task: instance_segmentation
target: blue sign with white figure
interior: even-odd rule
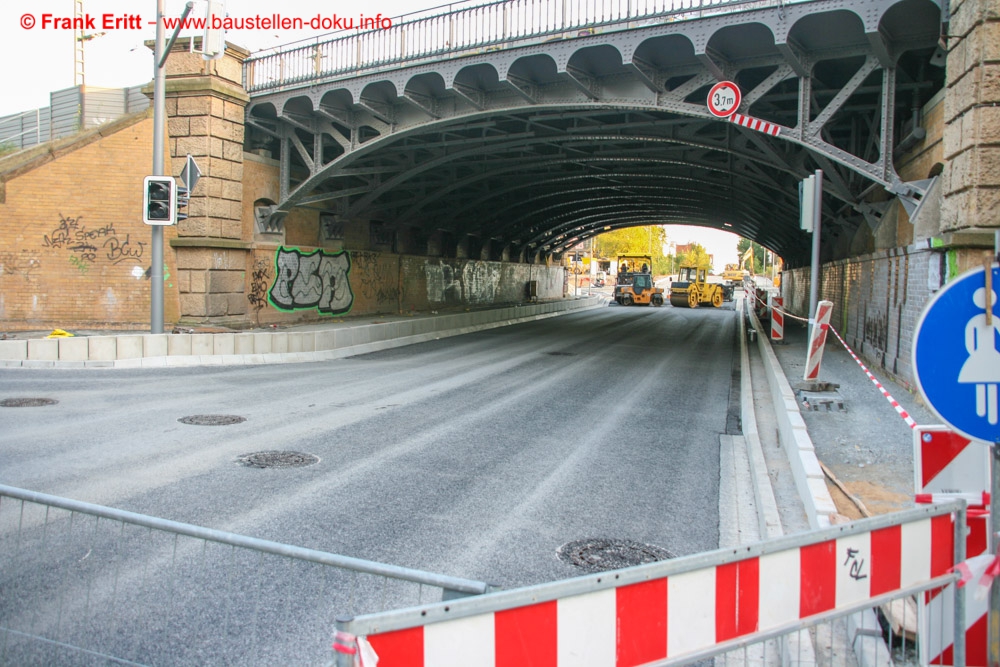
[[[980,268],[962,275],[938,292],[925,309],[914,333],[913,366],[918,385],[931,408],[951,428],[969,438],[1000,443],[1000,416],[998,412],[998,386],[1000,382],[1000,318],[997,305],[997,291],[1000,287],[1000,268],[991,269],[992,283],[989,296],[986,291],[985,268]],[[986,310],[988,302],[991,315],[988,319]]]

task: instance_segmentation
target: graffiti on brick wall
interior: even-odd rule
[[[876,315],[865,319],[864,331],[865,333],[865,341],[872,344],[876,349],[884,351],[887,349],[888,339],[888,315]]]
[[[460,304],[490,304],[496,302],[496,296],[501,277],[501,269],[499,264],[493,262],[467,261],[458,268],[442,262],[425,264],[428,300],[433,303]]]
[[[347,251],[328,253],[322,250],[304,252],[297,248],[279,247],[275,254],[275,278],[268,295],[269,302],[279,310],[290,311],[315,307],[320,313],[336,315],[349,312],[353,304],[354,296],[350,285],[351,257]]]
[[[59,214],[59,224],[43,237],[41,247],[49,249],[61,250],[69,252],[69,263],[85,275],[92,264],[101,258],[115,265],[127,260],[141,261],[147,242],[132,240],[128,232],[123,238],[118,235],[113,223],[89,228],[82,222],[83,216],[72,217]]]
[[[374,304],[387,303],[396,303],[399,296],[399,290],[397,270],[387,262],[379,261],[381,255],[377,253],[363,252],[355,252],[352,257],[352,263],[355,270],[355,277],[357,288],[365,299]]]
[[[37,257],[24,251],[18,252],[6,251],[0,253],[0,277],[7,276],[17,276],[22,278],[26,281],[30,281],[37,270],[41,269],[41,264]]]
[[[252,268],[250,286],[247,297],[251,307],[258,313],[268,304],[268,285],[270,284],[272,276],[270,268],[272,264],[266,259],[257,259]]]

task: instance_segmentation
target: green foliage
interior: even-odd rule
[[[740,238],[737,244],[737,250],[740,257],[753,245],[753,262],[752,273],[759,275],[764,272],[764,260],[766,251],[764,247],[758,244],[754,244],[750,239]]]
[[[11,142],[0,142],[0,157],[2,157],[19,151],[20,149],[18,146]]]
[[[643,227],[632,227],[610,231],[595,237],[594,248],[596,256],[612,259],[622,254],[647,254],[653,257],[655,269],[657,258],[663,258],[662,247],[666,240],[666,232],[662,226],[645,226]]]
[[[691,245],[691,251],[678,254],[678,266],[695,266],[699,268],[712,268],[712,264],[710,256],[703,246],[696,243]]]

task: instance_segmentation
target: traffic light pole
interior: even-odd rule
[[[164,160],[165,86],[165,68],[163,55],[164,47],[164,30],[163,17],[165,0],[157,0],[154,54],[154,71],[153,120],[154,124],[152,176],[164,175],[163,164]],[[151,282],[151,333],[158,334],[163,332],[164,294],[163,249],[163,227],[159,225],[152,225],[150,278]]]
[[[154,116],[153,155],[152,176],[166,175],[163,167],[165,151],[164,127],[166,118],[165,107],[165,62],[184,22],[193,7],[193,2],[187,2],[184,11],[168,44],[164,44],[164,24],[163,20],[165,0],[157,0],[155,41],[154,48],[154,85],[153,106]],[[153,224],[151,232],[151,266],[150,270],[151,290],[151,323],[150,328],[152,334],[163,333],[164,291],[163,246],[163,226]],[[176,207],[171,207],[172,215],[176,215]]]

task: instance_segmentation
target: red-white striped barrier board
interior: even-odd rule
[[[941,501],[960,498],[972,505],[990,508],[991,460],[988,444],[971,441],[944,426],[919,426],[914,427],[914,476],[917,502]],[[920,601],[925,608],[925,631],[920,633],[923,655],[928,656],[930,665],[954,665],[953,652],[954,633],[951,625],[940,621],[954,617],[955,600],[954,586],[926,593]],[[966,663],[969,667],[986,666],[988,662],[987,622],[988,600],[967,592],[965,596],[966,642]],[[991,553],[989,535],[990,515],[983,511],[969,511],[967,519],[969,531],[966,540],[966,558]]]
[[[935,507],[892,526],[887,519],[870,531],[826,529],[813,544],[798,537],[799,546],[767,552],[764,546],[756,556],[653,577],[656,570],[678,569],[697,556],[533,587],[366,617],[337,626],[347,633],[364,634],[378,656],[378,667],[579,667],[626,667],[704,653],[719,645],[764,633],[796,630],[804,619],[860,608],[874,598],[933,584],[953,566],[955,531],[948,508]],[[594,591],[594,578],[605,587]]]
[[[990,456],[989,446],[980,442],[973,442],[944,426],[929,426],[917,426],[914,430],[914,469],[916,494],[960,494],[952,497],[963,497],[966,493],[981,498],[991,491]]]
[[[771,136],[777,136],[780,132],[781,126],[756,118],[737,113],[733,113],[731,117],[732,122],[744,127],[765,133]]]
[[[773,341],[783,341],[784,337],[783,330],[784,321],[783,298],[776,296],[771,296],[771,315],[770,330],[771,334],[770,339]]]
[[[811,333],[811,337],[804,374],[804,380],[808,381],[818,379],[820,367],[833,305],[831,301],[820,301],[817,305],[817,310]]]

